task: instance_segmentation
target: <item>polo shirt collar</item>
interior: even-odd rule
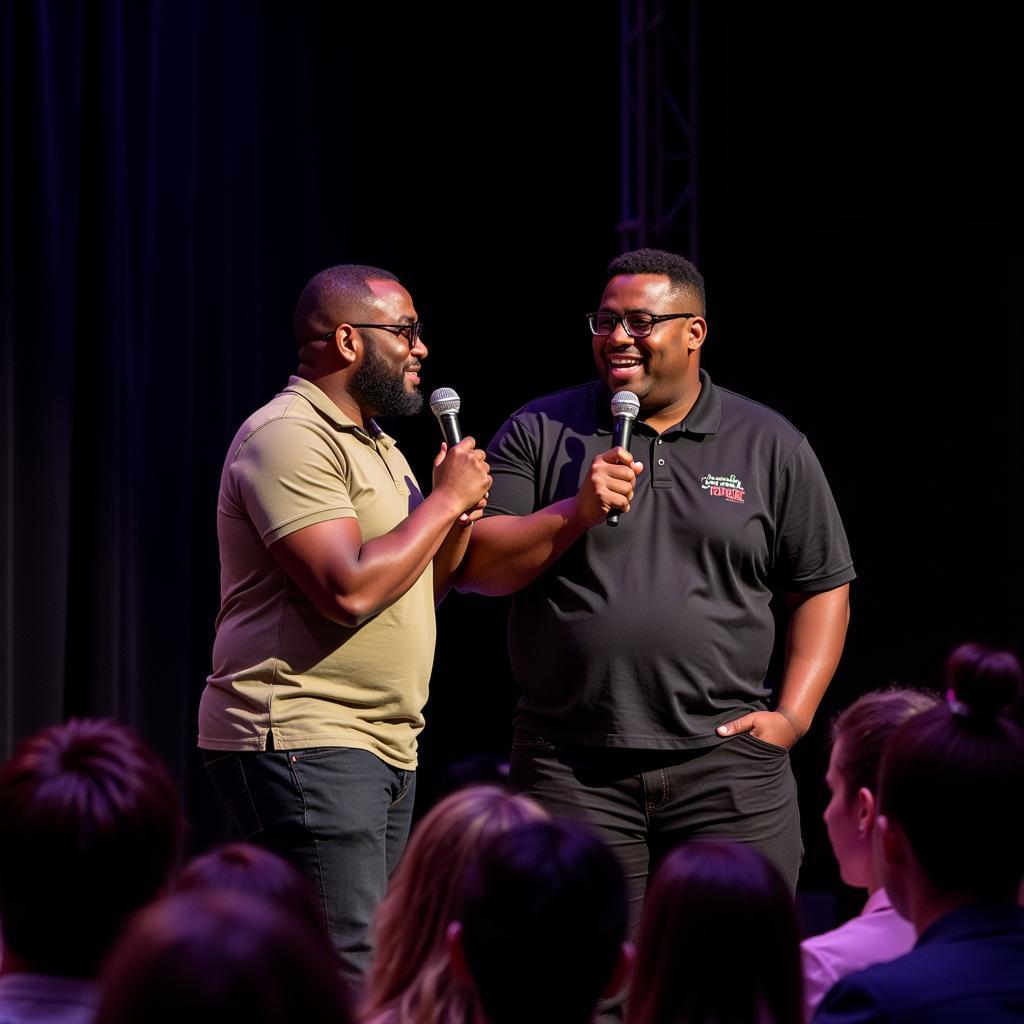
[[[721,423],[722,407],[721,395],[704,369],[699,369],[699,375],[701,390],[697,400],[684,421],[665,430],[664,434],[679,432],[702,435],[714,434],[718,432]],[[614,425],[610,410],[611,395],[603,381],[598,380],[595,392],[595,402],[598,420],[597,434],[611,433]]]
[[[308,401],[318,413],[337,429],[350,432],[362,440],[387,448],[394,447],[394,439],[387,435],[375,420],[371,419],[369,423],[369,434],[365,431],[342,411],[325,392],[312,381],[294,375],[289,378],[288,384],[284,391],[298,395]]]

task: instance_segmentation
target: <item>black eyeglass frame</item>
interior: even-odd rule
[[[692,318],[699,315],[694,313],[652,314],[641,311],[633,311],[620,316],[604,311],[598,311],[587,315],[588,325],[594,337],[604,337],[613,333],[617,324],[621,323],[626,334],[632,338],[640,338],[649,336],[658,324],[665,321],[682,318]],[[642,334],[634,334],[626,322],[626,318],[631,316],[644,316],[650,318],[649,329]],[[609,331],[601,333],[595,329],[597,316],[612,317],[612,325]]]
[[[422,333],[423,323],[420,319],[407,324],[370,324],[366,323],[360,324],[355,323],[347,325],[356,328],[373,328],[386,330],[398,336],[406,336],[411,350]],[[319,340],[326,341],[332,341],[336,334],[337,328],[332,332],[322,335]]]

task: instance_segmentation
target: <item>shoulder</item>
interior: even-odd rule
[[[509,421],[528,422],[549,422],[576,425],[579,421],[588,422],[595,419],[603,386],[600,381],[596,380],[548,394],[535,399],[522,406],[512,414]]]
[[[291,443],[298,437],[307,436],[311,438],[321,436],[326,438],[329,433],[320,418],[305,399],[293,393],[282,392],[247,418],[239,428],[232,443],[229,455],[234,460],[246,449],[251,447],[272,446],[280,442]]]
[[[722,430],[738,429],[755,431],[761,434],[767,434],[794,448],[805,439],[804,434],[782,414],[762,403],[723,387],[714,384],[721,401],[722,417]]]

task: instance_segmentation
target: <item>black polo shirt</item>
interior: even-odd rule
[[[523,691],[516,723],[551,740],[628,748],[686,748],[716,743],[715,727],[747,711],[765,709],[764,679],[774,640],[774,622],[769,603],[774,591],[815,592],[836,588],[855,577],[844,529],[823,472],[805,437],[777,412],[714,385],[701,370],[702,391],[685,421],[661,434],[637,421],[630,453],[644,465],[630,509],[615,528],[602,524],[589,529],[539,578],[515,595],[508,630],[512,668]],[[493,478],[486,515],[524,515],[576,494],[593,459],[611,446],[610,394],[601,380],[540,398],[519,409],[501,428],[487,451]]]

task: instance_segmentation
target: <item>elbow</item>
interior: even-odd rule
[[[369,602],[357,595],[345,594],[336,594],[319,604],[318,609],[323,616],[332,622],[350,629],[357,628],[374,615],[377,609],[370,606]]]

